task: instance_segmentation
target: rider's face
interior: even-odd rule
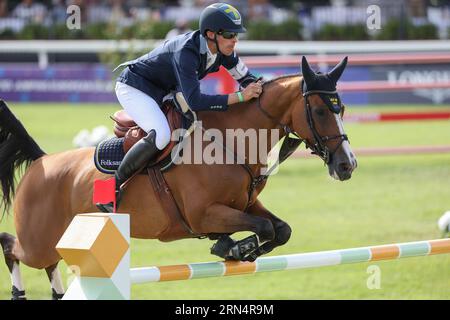
[[[238,42],[238,38],[237,34],[229,33],[223,35],[219,33],[217,35],[217,40],[219,47],[220,50],[224,55],[229,56],[233,54],[235,47],[236,43]]]

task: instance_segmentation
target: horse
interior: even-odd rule
[[[12,299],[26,299],[19,268],[20,262],[32,268],[45,269],[51,284],[53,299],[60,299],[65,292],[57,266],[61,258],[55,249],[57,243],[76,214],[99,211],[91,201],[94,180],[104,180],[112,176],[97,171],[93,163],[94,148],[88,147],[46,155],[3,101],[0,105],[0,178],[4,208],[7,213],[14,195],[13,207],[16,236],[0,232],[0,241],[12,281]],[[240,164],[178,164],[163,174],[188,227],[184,232],[169,237],[171,241],[201,235],[217,241],[210,252],[226,259],[250,261],[288,242],[291,234],[290,226],[267,209],[257,197],[266,185],[268,175],[259,174],[265,164],[248,162],[246,155],[241,155],[245,162]],[[198,111],[198,117],[202,122],[203,129],[214,128],[223,133],[230,129],[267,129],[277,133],[277,141],[284,138],[296,148],[301,141],[324,161],[331,177],[342,181],[350,179],[357,163],[344,130],[342,119],[344,107],[336,90],[336,85],[347,64],[347,56],[329,72],[324,74],[312,70],[305,57],[302,57],[302,74],[284,75],[263,83],[263,92],[259,98],[233,105],[225,112]],[[131,225],[132,238],[168,240],[161,236],[168,227],[169,220],[145,175],[137,175],[129,182],[118,212],[130,213]],[[252,235],[238,242],[229,237],[239,231],[250,231]],[[16,189],[14,178],[15,168],[26,169]],[[292,144],[292,133],[299,138]],[[293,152],[288,148],[284,159]]]

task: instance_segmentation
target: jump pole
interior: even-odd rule
[[[450,253],[450,239],[441,239],[364,247],[258,258],[255,262],[237,262],[233,261],[215,262],[208,262],[152,267],[134,268],[130,269],[129,232],[129,214],[113,214],[93,213],[91,214],[81,214],[76,216],[57,245],[57,250],[63,258],[78,274],[68,289],[63,299],[130,299],[131,284],[205,278],[247,274],[327,266],[385,260]]]

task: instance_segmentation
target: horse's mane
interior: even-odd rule
[[[297,77],[301,75],[300,73],[296,73],[294,74],[288,74],[279,76],[264,82],[263,85],[263,86],[268,85],[279,80],[285,79],[286,78]]]

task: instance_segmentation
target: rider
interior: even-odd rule
[[[207,7],[202,11],[199,22],[200,30],[183,34],[165,42],[150,52],[135,60],[123,63],[118,67],[127,66],[117,80],[115,91],[118,99],[124,109],[140,128],[147,132],[146,136],[138,142],[128,151],[115,174],[116,184],[116,200],[118,204],[121,197],[121,185],[127,180],[138,170],[147,164],[155,155],[166,147],[170,141],[171,135],[170,129],[164,114],[160,108],[164,97],[174,90],[181,91],[191,109],[195,111],[226,111],[229,105],[256,98],[262,93],[262,85],[255,76],[251,74],[246,66],[233,50],[238,40],[238,34],[246,32],[239,12],[233,6],[223,3],[216,3]],[[234,79],[240,83],[240,91],[226,95],[206,95],[201,93],[199,81],[209,73],[218,71],[221,65],[225,67]],[[112,212],[112,203],[104,205],[99,204],[99,208]]]

